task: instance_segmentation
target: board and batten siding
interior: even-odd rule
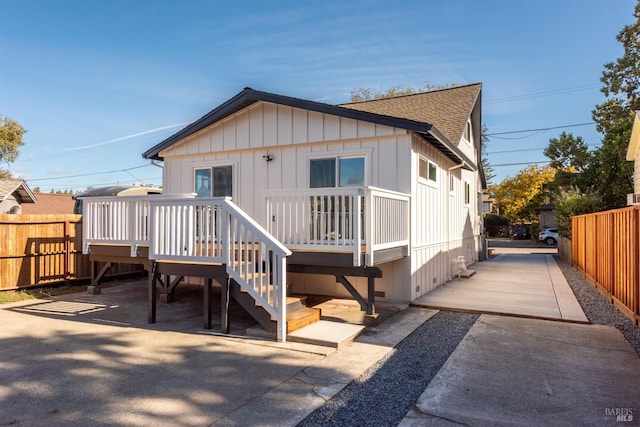
[[[463,255],[469,264],[477,260],[476,242],[477,226],[477,200],[478,182],[474,173],[460,168],[431,145],[415,137],[413,143],[412,178],[413,176],[411,267],[411,287],[407,299],[413,300],[449,280],[453,273],[452,259]],[[437,165],[437,178],[435,182],[419,178],[419,163],[421,157]],[[465,182],[469,185],[469,204],[465,203]]]
[[[193,176],[196,168],[230,164],[234,166],[233,201],[260,223],[264,224],[264,195],[267,190],[294,189],[306,189],[309,185],[308,159],[343,155],[364,155],[366,159],[366,185],[407,193],[411,192],[411,139],[406,130],[284,106],[260,102],[208,127],[165,150],[160,154],[164,159],[163,186],[167,194],[194,192]],[[383,292],[387,299],[407,300],[407,286],[410,281],[408,260],[401,260],[383,265],[383,278],[376,280],[376,291]],[[324,294],[350,298],[350,294],[330,276],[288,274],[288,279],[292,292]],[[352,277],[349,281],[365,296],[367,291],[367,279]],[[268,154],[274,157],[269,163],[262,157]]]
[[[264,218],[263,196],[266,190],[309,188],[308,160],[314,157],[346,155],[365,155],[366,161],[367,185],[408,193],[411,188],[409,175],[402,173],[409,168],[410,137],[405,130],[264,102],[260,102],[210,126],[163,151],[161,155],[164,159],[163,186],[167,194],[192,192],[194,188],[194,169],[229,164],[234,166],[233,199],[241,208],[261,223]],[[264,157],[268,154],[274,158],[267,163]]]

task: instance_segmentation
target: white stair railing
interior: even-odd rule
[[[196,198],[190,199],[154,201],[150,203],[150,225],[151,235],[148,258],[156,260],[169,260],[207,263],[212,262],[225,264],[228,275],[277,321],[277,340],[286,341],[286,257],[292,253],[228,198]]]

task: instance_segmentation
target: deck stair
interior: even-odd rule
[[[277,322],[251,295],[236,282],[232,280],[230,286],[230,296],[234,298],[260,325],[269,335],[276,333]],[[287,334],[320,320],[321,316],[321,310],[312,308],[306,306],[306,296],[289,296],[286,298],[287,310]]]

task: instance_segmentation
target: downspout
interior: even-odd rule
[[[447,199],[446,208],[446,229],[447,251],[447,258],[450,254],[450,207],[451,191],[450,187],[451,179],[451,172],[456,169],[464,167],[464,163],[457,165],[453,166],[447,169],[447,175],[448,181],[447,185],[449,188],[446,194]],[[450,274],[452,265],[448,264],[447,275],[447,280],[451,280],[452,278]]]

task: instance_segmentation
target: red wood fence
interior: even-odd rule
[[[640,321],[640,283],[639,268],[640,262],[640,206],[620,209],[572,217],[572,229],[571,256],[572,262],[588,279],[626,315],[632,319],[638,325]]]
[[[88,255],[82,255],[82,215],[20,215],[0,214],[0,290],[4,290],[69,282],[77,280],[86,280],[91,278],[91,267]],[[112,275],[138,271],[141,266],[131,265],[120,265],[112,269]]]

